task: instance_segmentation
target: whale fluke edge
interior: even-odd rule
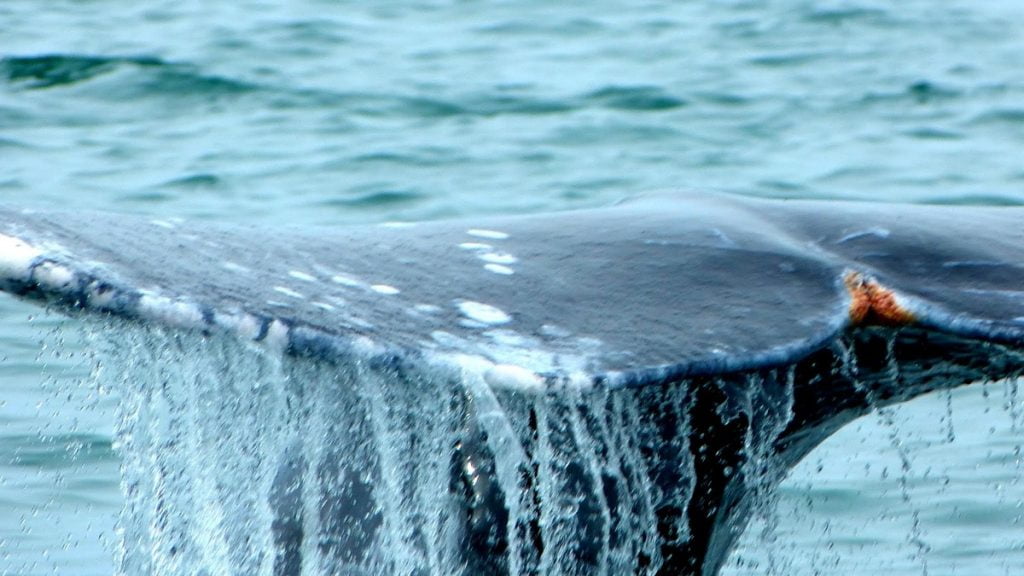
[[[937,390],[1024,375],[1024,208],[775,200],[687,192],[647,196],[612,207],[546,214],[324,229],[269,229],[121,215],[0,208],[0,290],[73,315],[86,314],[182,336],[238,342],[265,355],[289,358],[306,379],[323,374],[336,390],[317,400],[333,422],[321,449],[303,447],[301,411],[289,414],[297,432],[265,443],[272,466],[263,495],[270,553],[226,537],[231,558],[268,557],[260,566],[281,575],[333,570],[357,574],[716,574],[756,505],[795,463],[841,426],[875,408]],[[197,553],[188,562],[197,567],[209,558]]]

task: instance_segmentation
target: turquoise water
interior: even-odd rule
[[[886,201],[1022,204],[1024,194],[1024,2],[869,2],[749,1],[564,5],[540,2],[239,2],[217,8],[189,1],[134,3],[103,0],[40,3],[15,0],[0,3],[0,199],[21,204],[114,210],[273,226],[425,219],[479,213],[522,213],[604,204],[651,189],[686,187],[764,196],[850,198]],[[1001,383],[934,398],[864,421],[810,457],[783,488],[776,516],[752,525],[729,574],[860,574],[1011,574],[1024,567],[1019,445],[1024,442],[1016,396]],[[43,338],[59,320],[4,298],[0,406],[0,574],[111,574],[119,496],[116,452],[111,442],[116,391],[95,390],[89,383],[89,347],[73,331]]]

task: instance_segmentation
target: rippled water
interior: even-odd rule
[[[220,7],[182,1],[135,4],[112,0],[37,2],[14,0],[0,3],[0,199],[18,203],[138,212],[270,225],[331,224],[593,206],[655,188],[694,187],[768,196],[857,198],[921,202],[1021,204],[1024,191],[1024,2],[844,2],[592,3],[585,7],[541,2],[238,2]],[[1000,383],[952,395],[933,398],[858,425],[809,458],[785,487],[776,516],[753,526],[729,573],[780,573],[1010,574],[1024,566],[1017,458],[1023,436],[1003,406],[1018,401]],[[90,388],[88,345],[73,341],[40,352],[39,340],[57,321],[4,298],[0,415],[0,574],[109,574],[116,539],[112,519],[119,506],[116,453],[110,445],[114,394]]]

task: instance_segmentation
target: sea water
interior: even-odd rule
[[[761,1],[556,4],[541,2],[239,2],[215,7],[196,2],[13,2],[0,3],[0,200],[43,207],[86,208],[267,226],[335,225],[493,213],[522,213],[607,204],[647,190],[682,187],[781,197],[855,198],[888,201],[1020,204],[1024,198],[1024,75],[1017,63],[1024,49],[1024,4],[1017,2],[865,2]],[[857,422],[807,458],[782,487],[776,511],[754,521],[726,571],[731,574],[889,573],[894,574],[1012,574],[1024,567],[1019,485],[1020,405],[1013,383],[994,383],[936,396]],[[59,319],[4,298],[0,409],[0,574],[112,574],[120,543],[115,518],[125,503],[114,429],[124,390],[99,386],[93,347],[74,330],[53,331]]]

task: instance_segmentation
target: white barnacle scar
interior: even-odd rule
[[[499,231],[487,229],[473,228],[467,230],[466,233],[471,236],[488,239],[501,240],[509,238],[509,234]]]
[[[493,388],[498,389],[513,390],[530,393],[535,393],[543,390],[544,380],[532,371],[519,366],[508,364],[497,364],[485,371],[483,375],[484,381]]]
[[[42,251],[16,237],[0,234],[0,275],[7,278],[27,279],[31,266],[36,259],[42,255]]]
[[[497,307],[474,301],[462,300],[456,302],[456,306],[464,317],[473,322],[486,326],[494,326],[508,323],[513,319],[506,313]]]

